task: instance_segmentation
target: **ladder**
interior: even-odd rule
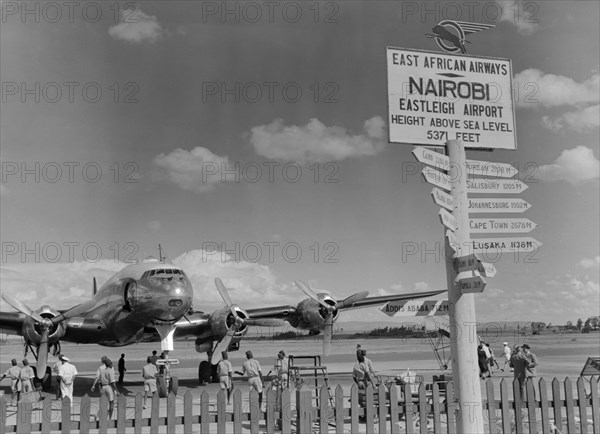
[[[327,367],[321,364],[321,355],[311,356],[297,356],[289,355],[288,375],[289,383],[294,384],[296,388],[300,388],[304,382],[304,378],[314,380],[314,384],[316,393],[316,405],[319,406],[320,393],[319,382],[319,377],[322,377],[322,382],[326,387],[328,392],[328,396],[331,407],[334,407],[334,403],[328,374]]]

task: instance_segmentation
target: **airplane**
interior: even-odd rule
[[[310,296],[295,306],[288,305],[244,310],[232,302],[222,281],[218,278],[214,281],[226,305],[209,314],[192,308],[193,288],[189,278],[181,268],[165,262],[154,259],[127,266],[110,278],[99,289],[94,278],[92,299],[63,311],[57,310],[45,305],[33,310],[13,296],[3,293],[4,300],[19,312],[0,312],[0,333],[20,335],[25,339],[26,349],[31,350],[37,360],[37,376],[42,379],[46,371],[48,353],[50,348],[55,356],[60,350],[60,341],[86,344],[91,343],[109,347],[119,347],[141,342],[159,342],[169,364],[168,356],[173,350],[173,340],[195,339],[195,350],[200,353],[207,353],[208,360],[201,361],[198,370],[198,378],[203,384],[216,376],[216,365],[220,360],[222,350],[236,351],[249,326],[275,327],[283,325],[285,320],[294,327],[317,333],[324,329],[331,342],[328,329],[343,310],[384,304],[388,301],[427,297],[441,293],[445,290],[367,298],[368,293],[362,292],[338,301],[325,294],[315,294],[306,284],[296,283]]]
[[[466,54],[465,42],[470,43],[470,41],[463,39],[456,35],[452,33],[443,26],[438,24],[432,28],[433,34],[425,34],[426,37],[431,38],[437,38],[449,42],[453,45],[461,50],[461,53]]]

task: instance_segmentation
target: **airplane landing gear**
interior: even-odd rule
[[[217,374],[217,366],[212,364],[208,361],[203,361],[199,363],[198,374],[198,378],[201,385],[208,383],[215,383],[219,381]]]

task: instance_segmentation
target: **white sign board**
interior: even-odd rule
[[[448,300],[405,300],[401,301],[390,301],[378,309],[389,316],[421,316],[444,315],[449,315],[449,305]]]
[[[466,148],[516,149],[516,137],[512,91],[512,67],[509,59],[444,54],[410,49],[387,47],[388,88],[388,108],[389,142],[437,146],[443,146],[447,140],[461,140]]]
[[[527,233],[533,230],[538,225],[529,219],[525,218],[471,218],[469,221],[469,229],[470,233]]]
[[[480,176],[495,178],[509,178],[515,176],[519,171],[511,165],[506,163],[491,162],[472,160],[467,160],[465,164],[467,176],[473,177]],[[433,151],[421,146],[414,148],[412,152],[418,161],[438,169],[448,171],[450,168],[449,157]]]

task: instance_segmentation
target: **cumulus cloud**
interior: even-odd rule
[[[195,192],[204,192],[212,190],[219,183],[235,180],[235,176],[230,176],[232,169],[227,156],[222,157],[212,153],[209,149],[202,147],[195,147],[190,151],[178,148],[168,154],[161,153],[154,158],[154,164],[164,171],[161,174],[169,181],[177,185],[184,190]]]
[[[545,127],[555,132],[561,131],[564,127],[568,127],[577,132],[584,132],[598,128],[600,125],[600,105],[593,105],[579,110],[567,112],[555,118],[554,119],[548,116],[543,116],[542,123]]]
[[[147,15],[138,7],[133,11],[130,9],[125,9],[121,11],[121,19],[119,23],[114,25],[109,28],[108,32],[110,36],[116,39],[125,41],[130,43],[137,44],[145,42],[154,43],[163,36],[163,28],[155,16]]]
[[[577,82],[569,77],[551,74],[546,74],[539,70],[534,68],[530,68],[515,75],[514,80],[516,86],[519,90],[519,94],[516,99],[517,106],[521,107],[536,108],[539,106],[546,107],[556,107],[564,105],[574,106],[578,106],[582,104],[590,104],[598,102],[600,93],[600,74],[595,74],[588,79],[582,82]]]
[[[250,139],[256,153],[267,158],[284,162],[296,162],[300,164],[321,163],[365,156],[373,156],[383,151],[386,142],[385,123],[381,117],[376,116],[364,122],[364,134],[350,134],[345,128],[337,126],[327,126],[314,117],[304,126],[285,126],[283,119],[275,119],[270,124],[252,127]]]
[[[502,22],[508,22],[514,25],[519,33],[525,35],[529,35],[535,32],[539,27],[538,21],[535,15],[537,11],[537,7],[530,2],[516,1],[511,1],[497,0],[496,2],[499,6],[501,14],[498,20]]]
[[[584,258],[577,264],[581,267],[585,269],[596,269],[600,268],[600,256],[596,256],[595,258]]]
[[[550,181],[565,180],[573,185],[577,185],[587,181],[599,178],[600,170],[600,162],[594,155],[592,150],[585,146],[577,146],[576,148],[563,150],[560,156],[552,164],[540,166],[539,171],[539,176],[542,181]]]

